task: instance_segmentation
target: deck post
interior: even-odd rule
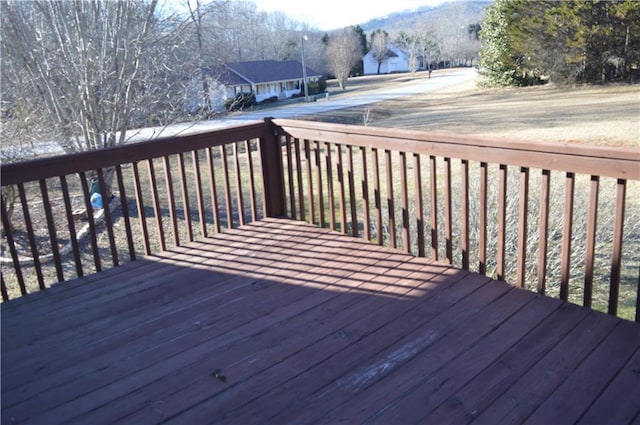
[[[280,217],[286,215],[286,203],[283,166],[282,150],[279,144],[275,126],[272,121],[272,118],[265,118],[265,129],[264,134],[260,139],[260,145],[262,172],[263,173],[265,213],[266,217]]]

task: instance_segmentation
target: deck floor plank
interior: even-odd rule
[[[443,366],[450,359],[474,344],[487,332],[486,328],[491,329],[495,322],[499,323],[520,307],[521,303],[530,301],[532,297],[524,292],[512,290],[508,285],[496,282],[477,291],[458,305],[451,307],[443,314],[432,321],[425,323],[423,332],[432,332],[436,337],[433,342],[417,355],[410,358],[403,364],[399,364],[392,370],[387,370],[354,387],[345,379],[338,380],[331,388],[342,400],[331,407],[326,417],[331,422],[351,421],[362,422],[378,408],[390,401],[388,388],[394,388],[394,392],[402,394],[419,381],[423,374],[428,374]],[[418,359],[426,359],[420,369],[413,369],[410,365]],[[320,405],[315,408],[322,410]]]
[[[434,411],[428,414],[428,422],[443,424],[447,423],[456,424],[469,423],[478,413],[482,411],[506,390],[522,375],[531,369],[539,359],[559,343],[567,334],[578,326],[587,315],[589,310],[573,308],[573,306],[563,305],[546,318],[534,329],[508,350],[494,362],[448,398]]]
[[[621,423],[637,421],[640,408],[624,395],[639,398],[640,325],[517,289],[501,282],[297,221],[266,219],[93,275],[63,283],[2,305],[2,421],[8,423],[257,423],[436,422],[440,423],[553,422],[564,420],[593,423],[612,418]],[[224,382],[211,374],[217,369]]]
[[[544,401],[601,342],[615,327],[619,323],[618,319],[595,312],[590,312],[586,318],[557,345],[548,353],[541,358],[528,372],[523,375],[506,391],[488,407],[475,418],[472,423],[476,424],[510,423],[521,423]]]
[[[630,423],[635,419],[640,419],[640,350],[639,348],[626,365],[621,370],[615,378],[592,405],[588,411],[581,418],[577,423],[581,424],[624,423]],[[632,404],[621,406],[616,402],[621,399],[639,400],[635,406]]]
[[[536,298],[514,310],[500,322],[493,322],[493,327],[484,331],[480,329],[477,333],[481,335],[479,341],[475,344],[451,359],[431,374],[424,374],[418,383],[414,385],[397,400],[393,400],[381,408],[371,420],[377,423],[405,423],[414,420],[417,415],[419,420],[431,422],[430,413],[448,398],[454,395],[459,391],[473,378],[502,355],[541,321],[559,307],[560,302],[553,302],[547,298]],[[404,367],[416,370],[424,370],[423,362],[431,360],[426,357],[419,357],[415,362],[407,363]],[[477,322],[473,322],[469,327],[474,328]]]
[[[338,334],[329,335],[300,351],[283,361],[279,359],[262,372],[253,376],[247,383],[254,391],[255,396],[249,398],[241,386],[220,394],[215,398],[207,399],[193,408],[174,418],[176,423],[198,422],[209,417],[219,417],[223,420],[235,423],[252,422],[258,420],[255,416],[244,414],[251,411],[270,411],[274,411],[289,399],[281,394],[296,394],[296,398],[302,397],[303,393],[323,384],[332,376],[339,376],[357,365],[361,359],[365,359],[390,342],[387,338],[401,338],[407,332],[420,325],[409,319],[406,313],[421,307],[426,311],[431,310],[435,314],[456,301],[450,298],[446,302],[441,298],[433,297],[423,301],[416,306],[395,303],[384,309],[373,309],[363,316],[351,318],[351,322],[344,323]],[[457,291],[438,291],[445,296],[460,297],[478,287],[479,282]]]
[[[242,390],[247,385],[246,381],[257,375],[261,375],[261,379],[265,379],[264,371],[270,364],[282,361],[293,353],[297,353],[324,338],[341,342],[346,334],[344,327],[356,320],[365,318],[372,312],[388,307],[394,300],[389,297],[371,297],[346,292],[335,295],[330,299],[280,323],[272,330],[255,334],[229,347],[216,348],[209,355],[224,372],[227,377],[227,384],[223,386],[212,386],[209,379],[202,379],[202,372],[196,365],[188,370],[182,370],[165,378],[172,386],[159,386],[145,390],[145,394],[155,393],[170,390],[169,394],[157,395],[158,399],[164,400],[162,408],[163,415],[170,416],[179,412],[188,406],[213,395],[222,390],[228,393],[233,386]],[[361,288],[371,282],[381,283],[386,280],[390,286],[381,288],[388,291],[397,280],[380,275],[372,276],[370,281],[361,278],[361,273],[357,273],[361,284],[354,284],[354,288]],[[141,411],[126,420],[136,422],[149,413]],[[399,293],[408,293],[415,288],[408,286],[394,289]],[[314,333],[306,332],[312,323],[314,327]],[[257,391],[256,382],[251,382],[252,391]],[[290,357],[286,362],[291,369]],[[148,404],[139,405],[145,408]],[[328,312],[334,313],[327,317]],[[129,403],[132,397],[127,397]]]
[[[535,410],[525,423],[541,423],[555,421],[562,423],[575,423],[591,406],[602,390],[617,375],[640,345],[640,328],[631,322],[620,322],[614,329],[598,346],[548,398]],[[640,399],[635,399],[635,403],[640,403]]]
[[[175,360],[175,355],[189,353],[190,346],[197,350],[202,342],[225,333],[235,332],[238,327],[246,323],[259,322],[263,316],[270,315],[280,306],[292,303],[301,297],[310,295],[293,286],[279,285],[269,291],[261,283],[259,296],[251,297],[255,292],[256,285],[239,285],[240,289],[230,293],[222,291],[222,299],[215,298],[215,308],[209,308],[205,316],[201,315],[188,318],[187,324],[192,326],[192,332],[174,337],[163,332],[158,334],[159,341],[149,340],[141,347],[145,350],[143,359],[136,358],[140,353],[132,352],[132,346],[126,346],[124,352],[129,357],[122,357],[120,361],[110,353],[100,357],[104,362],[96,365],[95,358],[89,360],[86,370],[73,364],[55,375],[57,385],[65,370],[73,371],[73,376],[81,378],[81,386],[74,380],[67,380],[66,385],[56,387],[72,403],[60,405],[47,413],[56,418],[65,418],[63,411],[68,411],[72,414],[77,414],[81,404],[83,409],[93,408],[86,400],[100,399],[91,395],[91,390],[98,390],[110,394],[109,397],[114,397],[114,387],[129,390],[129,381],[137,377],[130,377],[133,368],[155,367],[152,371],[142,370],[141,374],[153,378],[158,368]],[[48,392],[35,397],[25,398],[22,405],[31,415],[55,406],[50,403],[60,403],[62,396]],[[329,264],[327,268],[320,269],[316,273],[321,276],[337,269]],[[278,269],[280,276],[296,275],[288,269]],[[185,270],[185,281],[193,281],[192,270]],[[253,304],[245,305],[240,309],[236,306],[245,299]],[[197,330],[215,326],[214,330],[203,333]],[[159,280],[158,286],[171,285],[172,281],[166,282]],[[47,379],[42,383],[45,388],[50,379]],[[207,307],[208,299],[199,308]],[[256,282],[256,278],[251,276],[250,281]],[[88,374],[93,379],[83,379]],[[199,322],[199,326],[193,326],[193,322]],[[245,306],[252,315],[247,315]],[[201,297],[197,297],[197,301],[201,302]],[[213,294],[218,295],[217,289]],[[47,416],[40,419],[47,420]],[[244,289],[242,294],[237,293]]]

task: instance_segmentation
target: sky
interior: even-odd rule
[[[298,0],[253,0],[259,9],[267,12],[282,11],[294,19],[308,24],[312,27],[322,30],[329,30],[364,23],[374,18],[383,17],[391,13],[415,9],[422,6],[435,6],[444,2],[444,0],[324,0],[317,2]]]

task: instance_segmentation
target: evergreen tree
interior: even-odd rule
[[[487,10],[480,35],[484,45],[480,60],[482,83],[486,85],[520,85],[535,84],[547,79],[563,84],[579,82],[588,83],[637,78],[638,68],[640,64],[640,3],[631,0],[615,1],[593,1],[577,0],[564,2],[520,0],[498,0]]]

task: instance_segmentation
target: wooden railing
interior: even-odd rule
[[[259,123],[188,136],[165,138],[107,149],[53,157],[2,166],[3,197],[2,202],[3,245],[2,296],[4,300],[39,290],[57,282],[101,271],[171,247],[270,215],[271,183],[265,186],[262,170],[278,157],[262,153],[277,151],[272,146],[267,150],[265,143],[276,143],[272,133],[268,133],[264,123]],[[97,209],[92,206],[91,197],[96,190],[100,193],[106,208]]]
[[[639,150],[502,140],[391,129],[372,128],[287,120],[274,120],[284,150],[285,184],[288,215],[370,240],[511,282],[530,289],[640,321],[640,186],[640,154]]]
[[[3,243],[4,267],[2,273],[2,295],[4,300],[41,289],[60,281],[107,269],[128,261],[267,216],[287,216],[309,222],[511,282],[519,286],[640,321],[640,154],[637,150],[499,140],[392,129],[371,128],[288,120],[269,121],[189,136],[162,139],[109,149],[2,166],[3,205],[2,220],[4,231]],[[98,187],[103,199],[113,199],[98,222],[89,198]],[[15,202],[11,203],[10,188],[14,188]],[[74,211],[87,212],[79,219]],[[80,227],[87,229],[84,239]]]

